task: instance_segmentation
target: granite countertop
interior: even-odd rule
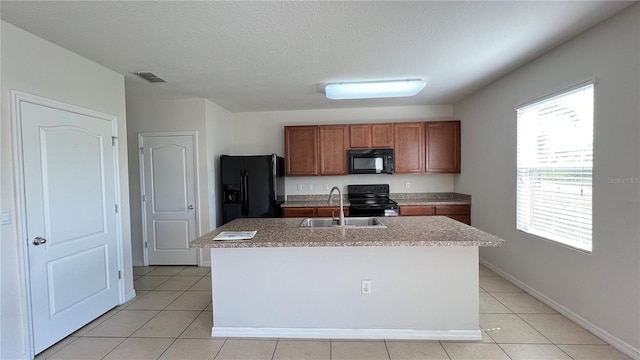
[[[395,201],[401,206],[406,205],[471,205],[471,198],[469,195],[453,193],[391,193],[390,198]],[[280,207],[334,207],[339,206],[339,199],[337,195],[333,196],[333,205],[328,205],[328,195],[291,195]],[[350,204],[344,195],[344,206],[348,207]]]
[[[470,205],[472,201],[461,199],[423,199],[418,198],[414,199],[394,199],[398,204],[399,206],[410,205],[430,205],[434,206],[439,205]]]
[[[326,200],[317,200],[295,201],[287,201],[281,204],[281,207],[285,208],[286,207],[339,207],[339,200],[334,200],[332,205],[327,203],[329,202],[325,199]],[[350,206],[350,202],[344,199],[344,207]]]
[[[241,248],[264,247],[339,247],[346,246],[350,247],[369,246],[464,246],[497,247],[504,245],[504,240],[495,236],[457,221],[441,216],[412,216],[410,217],[385,217],[379,218],[388,228],[342,228],[320,229],[297,228],[303,218],[246,218],[234,220],[190,242],[190,248]],[[252,240],[230,241],[217,241],[211,240],[222,231],[249,231],[257,229],[257,233]]]

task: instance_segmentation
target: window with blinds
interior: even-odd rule
[[[568,90],[516,108],[517,114],[517,229],[550,240],[555,241],[580,250],[592,252],[592,192],[594,97],[594,85],[591,81]]]

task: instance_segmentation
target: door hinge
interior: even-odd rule
[[[121,272],[119,269],[118,274],[118,279],[121,279]]]
[[[145,245],[145,248],[148,248],[148,244],[146,241],[144,245]]]
[[[118,205],[116,204],[114,205],[115,209],[115,213],[118,213]]]
[[[144,155],[144,147],[140,147],[139,149],[142,155],[143,153]]]
[[[112,146],[115,146],[116,142],[116,140],[119,138],[115,136],[113,136],[111,137],[112,141]]]
[[[147,201],[147,196],[146,195],[142,195],[142,201],[145,202]]]

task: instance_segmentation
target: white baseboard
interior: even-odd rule
[[[121,303],[123,304],[131,300],[136,297],[136,293],[135,290],[132,290],[132,291],[126,294],[125,297],[124,301]]]
[[[137,260],[133,260],[132,263],[133,266],[144,266],[144,261]]]
[[[480,263],[498,274],[513,284],[566,317],[589,331],[625,354],[636,360],[640,360],[640,350],[610,334],[606,331],[585,319],[579,315],[540,292],[530,287],[526,284],[508,274],[482,259],[480,259]]]
[[[404,340],[435,340],[458,341],[482,341],[482,334],[480,330],[423,330],[401,329],[347,329],[325,328],[261,328],[239,327],[219,327],[213,326],[212,331],[212,337],[273,338],[329,339],[364,339],[368,340],[377,339]]]

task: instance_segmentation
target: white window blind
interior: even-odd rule
[[[592,252],[592,196],[594,85],[590,84],[517,108],[517,229],[522,231],[585,251]]]

